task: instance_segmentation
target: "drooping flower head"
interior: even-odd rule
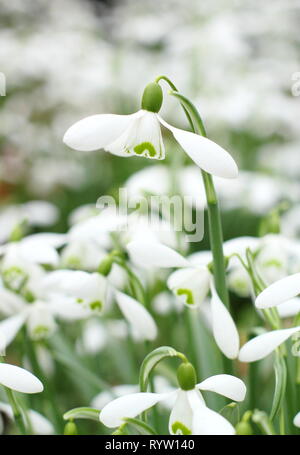
[[[173,127],[162,119],[158,114],[162,104],[163,98],[162,90],[159,84],[154,82],[147,85],[143,93],[141,109],[132,115],[99,114],[90,116],[79,121],[70,127],[65,134],[63,140],[69,147],[81,151],[90,151],[103,149],[115,155],[124,157],[137,156],[161,160],[165,158],[165,150],[161,130],[161,124],[170,131],[176,140],[192,160],[202,169],[214,175],[225,178],[237,178],[238,170],[237,165],[229,153],[212,141],[197,134]]]

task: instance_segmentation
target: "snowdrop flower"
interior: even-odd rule
[[[56,266],[59,262],[59,256],[56,250],[59,247],[65,242],[65,236],[61,234],[40,233],[28,236],[18,242],[13,242],[0,246],[0,253],[3,257],[1,263],[1,270],[4,283],[9,288],[15,291],[19,291],[26,284],[27,290],[30,290],[30,282],[31,278],[36,278],[44,274],[43,270],[40,265],[47,265]]]
[[[296,272],[300,270],[300,247],[299,243],[278,234],[270,234],[261,238],[260,242],[257,249],[257,253],[255,263],[259,272],[267,284],[270,284],[276,281],[290,273]]]
[[[63,141],[71,148],[81,151],[90,151],[102,149],[113,154],[124,157],[135,156],[142,156],[147,158],[161,160],[165,158],[165,153],[160,124],[170,130],[174,137],[192,160],[202,169],[214,175],[225,178],[237,178],[238,170],[236,164],[230,155],[222,148],[210,140],[190,132],[173,127],[163,120],[158,114],[163,100],[161,87],[156,83],[151,83],[145,88],[142,100],[142,109],[135,113],[130,115],[99,114],[88,117],[76,123],[68,129],[64,136]]]
[[[133,241],[126,246],[132,261],[145,268],[157,267],[168,268],[180,268],[170,275],[167,283],[169,288],[183,304],[193,309],[203,302],[210,290],[211,294],[212,327],[215,340],[219,348],[227,357],[232,359],[238,357],[239,347],[239,335],[234,322],[229,312],[219,297],[214,286],[213,278],[206,264],[194,265],[192,261],[189,261],[172,249],[162,244],[155,242]],[[207,253],[204,258],[207,260]]]
[[[108,291],[112,292],[115,297],[115,300],[121,312],[139,339],[145,339],[152,340],[156,337],[157,331],[156,325],[152,317],[144,307],[135,299],[115,289],[113,289],[106,277],[99,273],[89,273],[81,271],[61,270],[49,273],[44,281],[49,290],[55,290],[53,297],[57,292],[61,293],[67,297],[72,298],[81,306],[94,312],[99,313],[104,309],[108,296]]]
[[[266,309],[276,306],[280,307],[287,304],[295,310],[299,309],[299,302],[296,303],[292,301],[300,292],[300,273],[298,273],[284,278],[272,284],[261,292],[257,297],[255,302],[255,306],[260,309]],[[300,331],[300,326],[290,328],[275,330],[260,335],[252,339],[243,346],[240,351],[239,359],[244,362],[250,362],[262,359],[267,356],[294,334]]]
[[[5,363],[0,363],[0,385],[4,386],[10,389],[18,392],[31,394],[38,393],[43,391],[43,385],[39,379],[28,371],[20,367],[13,365]]]
[[[216,412],[207,407],[200,390],[212,391],[225,396],[235,401],[243,401],[246,393],[246,388],[243,382],[239,379],[233,376],[223,374],[210,377],[198,384],[196,382],[196,374],[192,365],[188,363],[180,365],[177,374],[180,389],[165,393],[150,393],[146,392],[134,393],[120,397],[112,401],[104,407],[100,414],[100,421],[108,427],[112,428],[120,426],[123,422],[123,418],[133,418],[160,402],[171,400],[175,400],[169,419],[169,430],[170,434],[197,435],[233,435],[235,431],[231,424],[223,417]]]
[[[18,205],[10,205],[2,209],[0,213],[0,243],[7,241],[15,228],[25,222],[30,226],[35,226],[42,227],[51,225],[58,219],[58,209],[52,204],[45,201],[30,201],[26,203]]]
[[[300,411],[295,417],[293,421],[294,425],[300,428]]]
[[[39,413],[33,410],[29,409],[27,413],[30,423],[31,428],[34,435],[50,435],[54,434],[54,428],[51,422]],[[14,420],[13,411],[10,405],[5,403],[0,402],[0,415],[2,414],[11,420]]]
[[[6,342],[5,347],[12,342],[23,325],[26,324],[29,334],[32,339],[40,339],[50,336],[56,328],[55,317],[61,318],[67,321],[72,321],[88,317],[91,313],[87,308],[77,303],[75,297],[69,296],[50,286],[48,275],[42,277],[38,276],[32,281],[32,288],[35,292],[30,294],[30,301],[27,296],[20,295],[4,288],[0,288],[0,298],[1,300],[0,311],[9,317],[0,322],[0,331],[4,334]],[[85,289],[82,289],[82,295],[83,295]]]

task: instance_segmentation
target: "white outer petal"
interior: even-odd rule
[[[208,408],[203,402],[199,396],[199,392],[195,390],[188,391],[188,397],[193,413],[193,428],[192,435],[234,435],[235,431],[234,427],[222,416],[216,412]]]
[[[28,415],[33,432],[33,434],[38,435],[49,435],[54,434],[54,428],[51,422],[42,415],[34,410],[28,410]],[[8,404],[0,402],[0,412],[3,412],[9,419],[13,419],[13,412],[11,406]]]
[[[5,315],[9,315],[22,311],[22,310],[26,305],[25,301],[18,295],[4,288],[0,288],[0,312]]]
[[[180,389],[177,392],[176,400],[172,409],[169,420],[169,430],[170,434],[179,434],[174,432],[172,427],[176,421],[182,424],[192,433],[192,420],[193,416],[192,411],[188,399],[188,395],[186,391]]]
[[[133,328],[134,332],[138,334],[139,338],[142,339],[152,340],[156,338],[157,334],[157,329],[156,324],[149,312],[145,309],[143,305],[136,300],[129,296],[121,292],[115,292],[117,303],[120,309],[124,316]]]
[[[43,391],[43,385],[38,378],[28,371],[24,369],[17,366],[5,363],[0,363],[0,384],[5,386],[13,390],[24,393],[38,393]]]
[[[219,348],[224,354],[227,358],[233,359],[237,357],[239,352],[239,335],[233,319],[231,315],[219,297],[212,283],[211,288],[212,296],[211,300],[212,320],[212,325],[214,337],[217,344]]]
[[[289,276],[275,282],[262,291],[258,296],[256,300],[255,304],[257,308],[267,308],[279,305],[280,304],[297,296],[300,292],[300,273],[296,273],[296,274]]]
[[[171,131],[177,141],[194,162],[201,168],[207,172],[213,175],[224,178],[236,178],[238,175],[238,168],[234,160],[228,152],[214,142],[209,139],[194,133],[176,128],[170,125],[158,116],[159,120],[162,124],[164,126]]]
[[[127,246],[127,249],[131,258],[133,262],[140,266],[145,268],[158,267],[164,268],[181,267],[185,267],[189,266],[189,262],[182,256],[174,250],[158,242],[153,241],[151,242],[138,240],[130,242]]]
[[[103,148],[117,139],[127,128],[135,117],[136,114],[126,115],[102,114],[98,114],[87,117],[73,124],[66,132],[63,138],[63,142],[70,147],[76,150],[83,151],[91,151]]]
[[[252,339],[242,346],[239,356],[239,360],[243,362],[251,362],[256,361],[262,359],[266,357],[280,345],[296,332],[300,331],[300,326],[294,328],[275,330],[258,336]]]
[[[208,378],[195,386],[201,390],[212,391],[227,397],[232,400],[237,401],[243,401],[245,397],[246,393],[246,387],[243,381],[236,377],[231,375],[223,374],[215,375]]]
[[[295,316],[300,312],[300,300],[299,296],[289,300],[279,305],[277,309],[280,317],[285,318]]]
[[[106,426],[112,428],[120,426],[123,422],[123,418],[133,418],[137,416],[146,410],[150,408],[159,402],[169,397],[173,394],[167,393],[162,394],[152,393],[137,393],[129,395],[123,396],[116,399],[107,404],[103,409],[100,414],[100,421]]]
[[[26,321],[28,314],[26,311],[24,311],[16,315],[10,317],[0,322],[0,328],[1,340],[3,337],[4,345],[1,343],[0,349],[2,350],[4,349],[13,341],[20,329]]]
[[[294,425],[300,428],[300,411],[295,417],[293,421]]]

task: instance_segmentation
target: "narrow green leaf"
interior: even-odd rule
[[[149,377],[151,372],[156,365],[162,360],[168,357],[177,357],[182,359],[186,361],[184,355],[177,351],[173,348],[168,346],[163,346],[154,350],[147,355],[144,360],[141,366],[140,371],[140,377],[139,379],[140,389],[142,392],[146,392],[149,381]]]
[[[286,389],[287,373],[286,363],[285,363],[284,359],[280,353],[276,353],[276,357],[274,365],[275,377],[275,389],[273,399],[272,407],[270,415],[270,420],[274,420],[282,404],[285,394]]]
[[[94,408],[86,407],[79,407],[70,410],[66,412],[63,416],[64,420],[85,419],[93,420],[99,422],[99,420],[100,410]]]
[[[155,435],[157,434],[153,428],[151,426],[144,422],[138,419],[134,418],[125,418],[124,421],[125,422],[129,425],[134,427],[140,434],[145,435]]]

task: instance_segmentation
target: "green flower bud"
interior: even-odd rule
[[[197,381],[195,369],[191,363],[182,363],[179,367],[177,371],[177,378],[180,388],[184,390],[190,390],[194,389]]]
[[[103,274],[101,275],[106,276],[110,273],[114,260],[114,258],[110,255],[107,256],[107,257],[103,259],[98,267],[98,273]]]
[[[251,426],[249,422],[244,421],[240,421],[236,426],[236,434],[239,435],[253,435],[253,431]]]
[[[71,421],[69,421],[65,426],[64,431],[64,435],[78,435],[78,431],[75,422]]]
[[[142,98],[142,102],[141,104],[143,109],[148,111],[158,113],[162,105],[163,99],[163,93],[161,88],[159,84],[158,84],[154,82],[153,83],[149,83],[144,90],[144,92]]]

